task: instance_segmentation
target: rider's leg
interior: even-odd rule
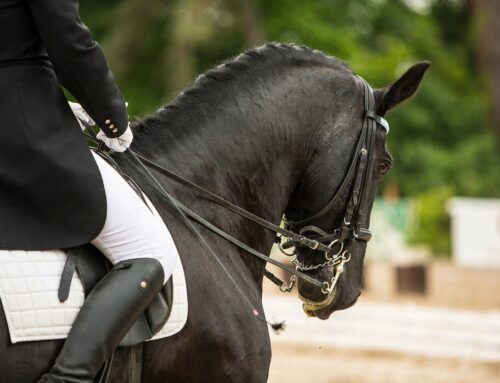
[[[106,222],[100,234],[93,242],[110,260],[115,266],[96,286],[87,297],[76,319],[65,343],[52,369],[42,377],[41,382],[92,382],[102,365],[115,349],[140,314],[149,304],[172,273],[178,255],[172,239],[163,222],[152,214],[142,201],[129,186],[105,161],[96,156],[96,161],[103,177],[107,200],[107,215]]]

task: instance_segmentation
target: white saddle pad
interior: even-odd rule
[[[0,250],[0,297],[6,317],[12,343],[27,341],[65,339],[84,300],[83,286],[79,277],[76,272],[73,278],[69,298],[61,304],[58,299],[58,290],[60,277],[66,260],[66,254],[61,250],[39,251],[20,251]],[[183,328],[186,322],[188,313],[188,306],[186,285],[183,267],[179,258],[173,273],[173,306],[169,319],[161,331],[150,340],[161,339],[177,333]]]

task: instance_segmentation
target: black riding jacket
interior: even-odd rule
[[[128,118],[124,98],[118,89],[101,49],[79,17],[78,0],[0,0],[0,249],[40,250],[71,247],[91,241],[101,231],[106,215],[106,198],[101,176],[88,148],[86,141],[61,89],[61,85],[74,95],[94,120],[109,137],[118,137],[127,129]]]

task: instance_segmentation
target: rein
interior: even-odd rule
[[[163,197],[170,201],[183,217],[188,217],[257,258],[270,263],[292,274],[290,285],[281,280],[266,269],[264,269],[265,276],[280,287],[281,292],[291,292],[298,277],[320,288],[327,297],[323,302],[313,302],[303,299],[309,310],[318,309],[333,302],[337,282],[351,256],[350,245],[356,240],[368,242],[371,238],[367,220],[369,209],[366,188],[372,166],[376,128],[380,125],[389,133],[388,123],[375,113],[375,100],[373,91],[363,78],[357,76],[363,85],[364,93],[364,122],[352,161],[342,183],[328,203],[319,211],[310,217],[297,221],[285,221],[286,228],[281,227],[238,206],[167,169],[129,148],[125,154],[127,159],[139,173],[145,173],[153,182],[154,189]],[[287,255],[297,255],[287,253],[282,249],[304,247],[324,252],[325,262],[314,265],[306,265],[296,258],[292,261],[295,267],[280,262],[250,247],[206,220],[166,192],[160,183],[148,168],[198,193],[213,202],[277,234],[288,239],[280,248]],[[307,224],[323,216],[333,208],[353,179],[354,181],[351,193],[341,226],[329,234],[318,227]],[[317,280],[301,272],[334,266],[335,273],[330,282]],[[94,130],[84,122],[90,133],[89,138],[98,144],[98,151],[103,152],[105,147],[96,139]],[[223,265],[195,227],[191,224],[192,228],[221,265],[232,280],[232,278]],[[314,238],[304,235],[306,233],[313,233]],[[289,230],[294,228],[299,229],[299,233]],[[331,255],[333,247],[337,251]]]
[[[203,188],[196,185],[140,155],[128,148],[132,156],[146,171],[145,165],[174,180],[183,185],[188,186],[209,197],[214,202],[235,212],[240,215],[253,221],[270,230],[282,233],[292,233],[301,243],[308,241],[314,242],[303,236],[300,236],[271,223],[243,209],[220,197]],[[171,196],[172,200],[185,214],[209,229],[223,238],[229,241],[249,253],[266,262],[268,262],[319,287],[321,287],[323,283],[301,272],[290,266],[269,257],[245,244],[204,219],[192,210]],[[165,191],[160,190],[158,186],[154,186],[155,190],[168,199]],[[156,185],[160,184],[149,171],[147,173]],[[133,166],[135,165],[129,159]]]
[[[299,271],[295,268],[274,259],[254,249],[207,221],[199,215],[166,192],[163,188],[158,180],[148,170],[145,165],[169,178],[202,194],[214,202],[233,211],[242,216],[251,220],[272,231],[277,232],[288,237],[288,234],[298,242],[313,249],[323,249],[330,250],[327,246],[320,244],[315,241],[282,228],[237,206],[226,200],[159,165],[129,148],[127,151],[131,154],[136,163],[140,165],[141,169],[127,157],[132,166],[142,174],[144,169],[146,175],[154,182],[153,187],[160,195],[168,200],[185,214],[205,227],[249,253],[264,261],[272,264],[282,269],[319,287],[324,287],[323,282],[317,280]],[[109,160],[114,161],[106,154],[101,142],[95,137],[95,133],[91,127],[86,124],[86,128],[91,133],[86,135],[89,139],[98,144],[97,150]],[[281,280],[265,268],[265,276],[280,287],[281,291],[286,292],[287,288],[286,282]]]
[[[213,202],[223,207],[228,209],[245,218],[254,222],[267,229],[291,239],[301,245],[312,249],[326,252],[330,252],[330,247],[324,245],[315,240],[283,228],[256,215],[236,205],[198,185],[182,177],[139,154],[132,151],[131,152],[139,162],[141,162],[150,168],[182,185],[194,190]]]

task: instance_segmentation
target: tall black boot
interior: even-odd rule
[[[114,351],[122,339],[139,316],[147,307],[162,287],[164,280],[163,266],[155,259],[149,258],[140,258],[120,262],[97,284],[87,297],[70,331],[63,347],[52,369],[40,379],[38,383],[92,383],[95,377],[106,360]]]

